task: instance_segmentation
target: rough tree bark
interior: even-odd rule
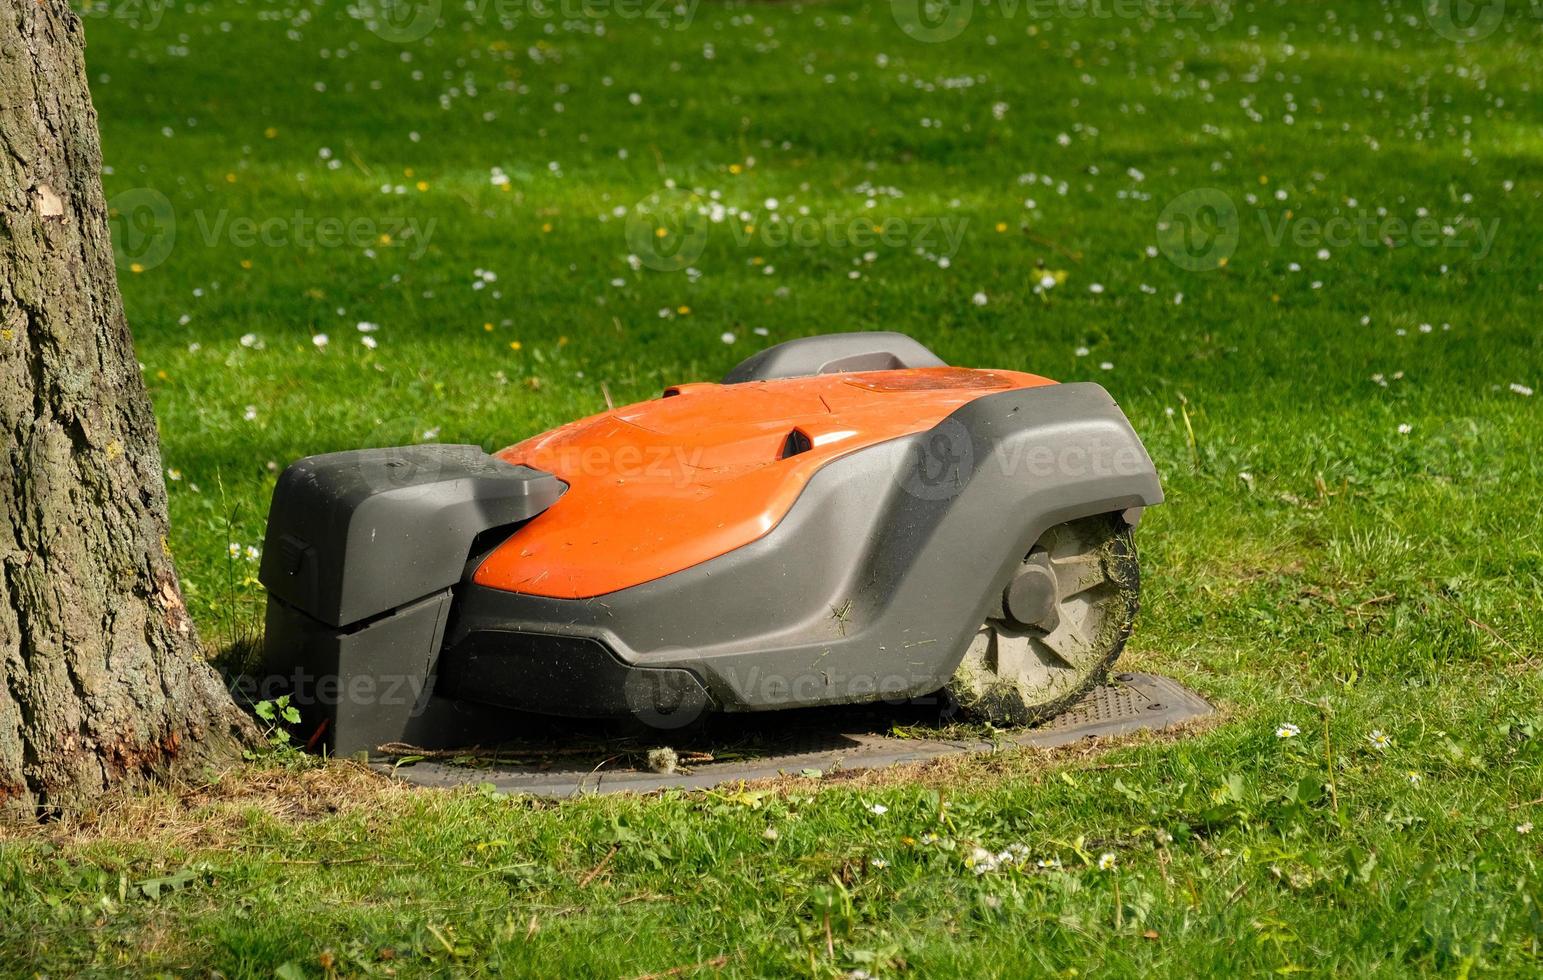
[[[0,0],[0,818],[27,818],[85,805],[110,788],[237,757],[252,728],[202,656],[167,547],[167,507],[155,423],[118,292],[100,175],[100,145],[84,69],[82,25],[63,0]]]

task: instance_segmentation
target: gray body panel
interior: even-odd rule
[[[1112,398],[1097,384],[1068,384],[1002,392],[969,402],[934,429],[842,456],[817,472],[779,524],[756,542],[668,577],[592,599],[555,599],[466,586],[446,640],[445,660],[472,634],[491,631],[594,637],[627,666],[682,669],[696,674],[719,710],[754,710],[915,696],[944,686],[1025,554],[1047,529],[1066,520],[1158,504],[1163,495],[1149,458]],[[472,681],[453,693],[469,699],[491,696]],[[519,660],[531,637],[510,637],[509,657]]]
[[[554,476],[493,458],[475,446],[425,446],[361,450],[307,458],[290,466],[279,479],[271,506],[260,577],[269,593],[332,627],[342,627],[396,608],[457,582],[475,538],[489,529],[530,520],[556,501],[565,488]]]
[[[479,536],[502,527],[504,537],[554,503],[566,488],[552,475],[492,458],[474,446],[425,446],[363,450],[305,458],[287,469],[278,482],[271,507],[260,578],[269,593],[262,672],[256,680],[254,702],[287,696],[302,715],[302,735],[307,744],[342,754],[372,749],[383,742],[443,738],[455,740],[486,729],[492,711],[476,703],[453,701],[434,695],[433,682],[456,587]]]

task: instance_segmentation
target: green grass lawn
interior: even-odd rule
[[[371,28],[341,3],[119,0],[87,17],[88,59],[122,245],[121,285],[162,429],[178,563],[211,650],[252,636],[263,602],[245,549],[259,545],[275,473],[303,454],[433,439],[498,448],[577,416],[720,374],[761,345],[849,328],[906,330],[954,363],[1102,382],[1119,400],[1156,461],[1169,497],[1141,525],[1144,610],[1122,664],[1177,677],[1222,706],[1221,720],[1188,739],[1135,739],[1098,755],[1015,754],[851,781],[792,780],[776,789],[550,802],[386,787],[350,769],[261,769],[81,817],[0,846],[0,972],[186,971],[251,976],[526,974],[628,976],[696,965],[734,975],[1349,974],[1534,974],[1543,969],[1543,645],[1543,420],[1533,391],[1543,378],[1543,18],[1521,1],[1459,43],[1444,1],[1402,2],[975,3],[961,20],[907,20],[916,3],[447,3],[438,29]],[[1024,862],[971,860],[1012,847]]]

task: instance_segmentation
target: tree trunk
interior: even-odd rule
[[[154,419],[119,297],[100,177],[101,158],[95,115],[84,74],[82,25],[63,0],[0,0],[0,816],[26,819],[83,806],[113,787],[235,758],[253,730],[204,658],[183,601],[167,543],[167,506]]]

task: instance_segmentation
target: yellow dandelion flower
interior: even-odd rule
[[[661,227],[656,229],[655,233],[656,237],[662,239],[668,236],[669,232],[665,227]]]
[[[264,136],[268,139],[275,139],[278,135],[278,130],[274,127],[268,127],[264,132]]]
[[[135,274],[139,274],[144,271],[144,267],[139,263],[132,263],[130,266],[131,273]]]
[[[730,165],[728,169],[731,174],[737,175],[743,172],[743,168],[741,164],[736,163]]]
[[[391,235],[383,232],[378,239],[380,245],[390,245],[393,240]]]
[[[690,307],[686,305],[682,305],[677,308],[678,315],[689,315],[691,311]]]
[[[249,270],[253,268],[253,262],[249,259],[244,259],[240,261],[240,267],[244,270]]]
[[[517,352],[521,350],[523,345],[520,341],[516,340],[511,342],[509,346],[511,350]]]
[[[232,172],[226,174],[225,178],[228,183],[235,183],[237,180],[237,175]]]
[[[483,328],[485,332],[491,332],[494,330],[494,326],[491,322],[487,322],[483,324]]]
[[[550,233],[553,229],[553,225],[549,222],[543,224],[541,229],[543,233]]]
[[[1008,225],[1004,222],[998,222],[995,226],[996,232],[1003,233],[1007,231]]]
[[[559,347],[565,346],[569,343],[569,339],[566,335],[558,337],[557,343]]]
[[[418,191],[422,192],[426,192],[430,186],[428,182],[420,180],[416,185]]]

